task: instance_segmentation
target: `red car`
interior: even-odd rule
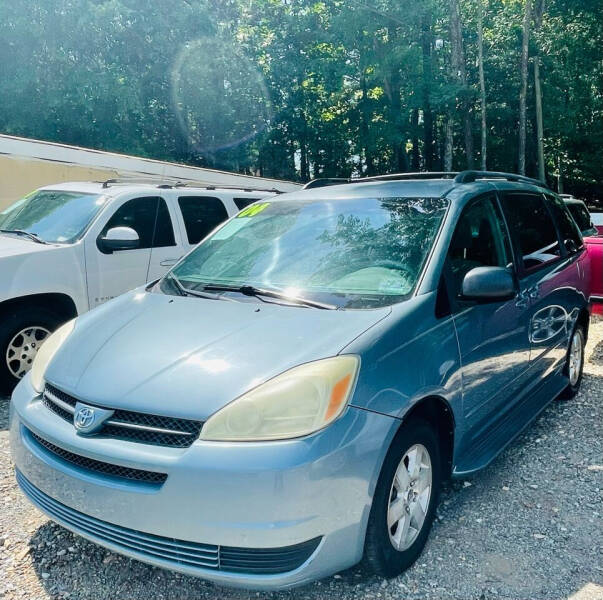
[[[595,307],[595,311],[600,313],[603,306],[603,272],[603,222],[597,227],[594,225],[590,214],[584,202],[578,199],[571,197],[565,197],[564,200],[582,233],[584,240],[591,262],[591,299],[593,303],[600,305]]]

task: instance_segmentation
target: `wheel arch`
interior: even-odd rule
[[[17,309],[26,308],[42,308],[50,311],[54,313],[59,317],[68,320],[78,315],[76,304],[69,294],[59,293],[40,293],[13,298],[0,302],[0,315],[4,315],[9,314]]]
[[[421,419],[431,424],[434,428],[436,432],[440,446],[442,462],[442,479],[446,480],[452,475],[455,435],[455,419],[454,414],[450,405],[443,397],[435,395],[430,395],[419,400],[403,415],[400,427],[415,419]]]
[[[578,314],[577,323],[583,326],[585,337],[585,344],[588,339],[589,328],[590,322],[590,314],[587,308],[583,307]]]

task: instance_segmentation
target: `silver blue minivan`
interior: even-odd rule
[[[282,589],[320,578],[364,561],[374,572],[391,578],[417,559],[429,535],[443,479],[468,475],[488,465],[555,397],[573,397],[580,387],[589,320],[589,265],[580,233],[561,199],[537,181],[501,173],[468,171],[457,174],[426,174],[376,178],[327,187],[315,182],[309,189],[254,203],[214,231],[159,281],[113,300],[58,329],[42,346],[31,370],[12,394],[10,436],[17,480],[26,496],[57,523],[103,546],[139,560],[226,584],[258,589]]]

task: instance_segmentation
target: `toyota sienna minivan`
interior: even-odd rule
[[[581,235],[562,200],[537,181],[514,175],[474,171],[457,174],[407,175],[304,190],[256,202],[215,230],[157,282],[127,293],[66,324],[48,338],[12,396],[10,435],[17,480],[27,497],[57,523],[109,549],[152,564],[227,584],[259,589],[283,589],[323,577],[361,562],[385,578],[397,575],[417,559],[430,531],[443,479],[468,475],[488,465],[555,397],[573,397],[580,387],[589,320],[589,266]]]

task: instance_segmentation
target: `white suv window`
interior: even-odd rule
[[[218,225],[228,218],[228,214],[223,203],[219,198],[208,196],[183,196],[178,199],[179,206],[184,220],[188,241],[191,244],[196,244],[214,229]]]
[[[174,246],[175,242],[173,228],[168,209],[164,199],[160,197],[139,197],[126,202],[118,209],[105,226],[100,237],[104,236],[109,229],[116,227],[130,227],[136,231],[140,239],[140,243],[137,249],[156,247]]]

